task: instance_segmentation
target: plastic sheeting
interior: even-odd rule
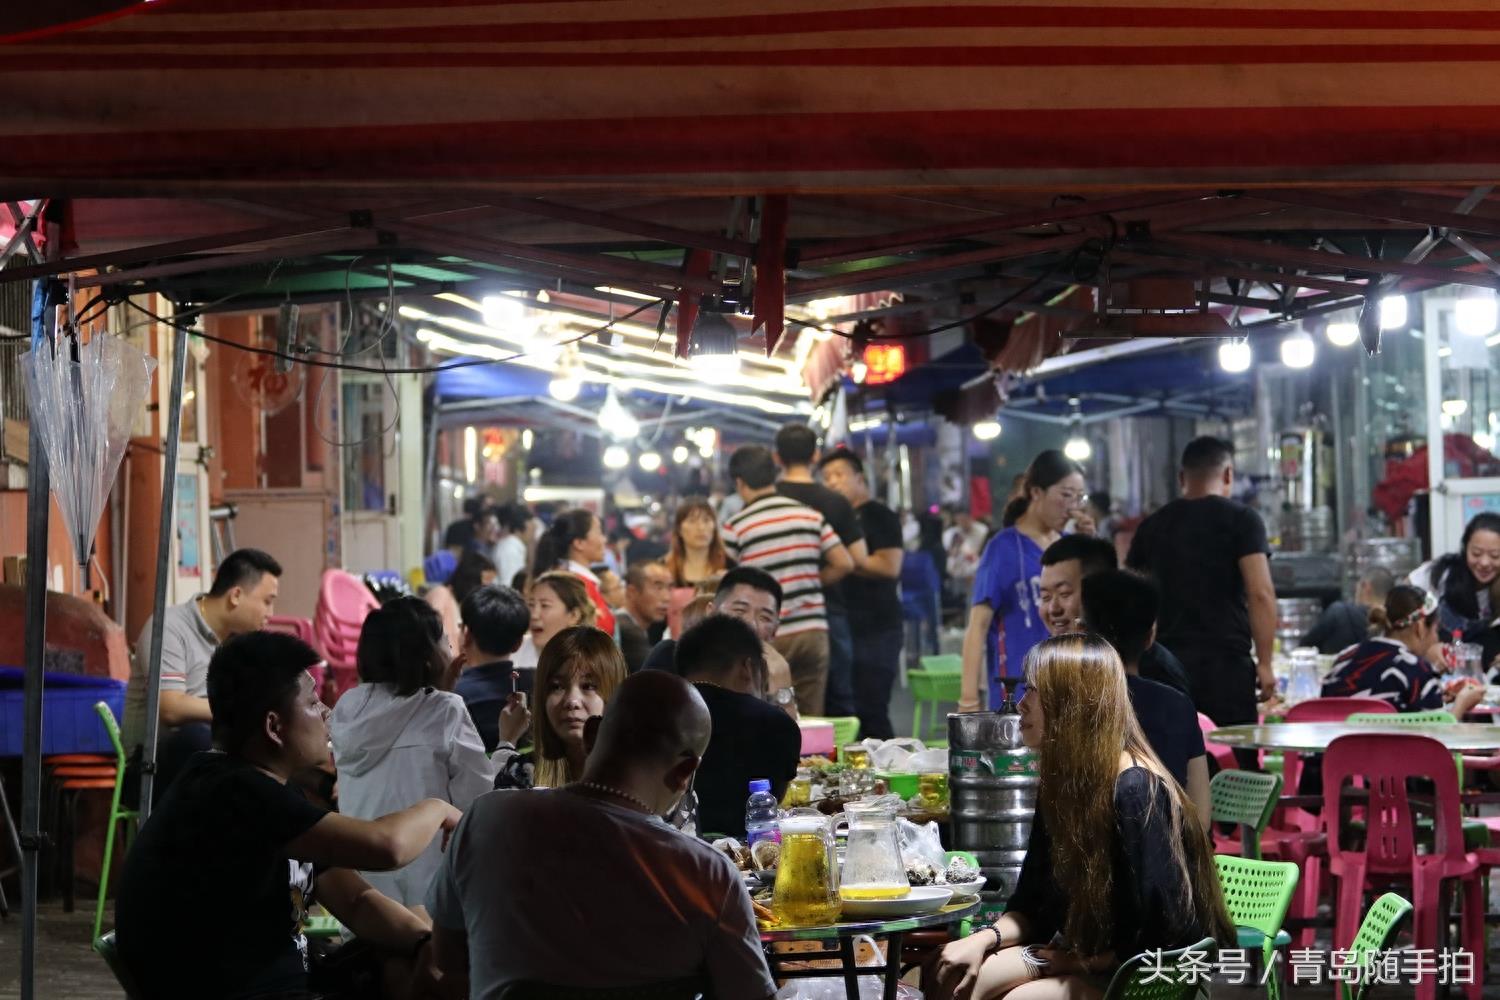
[[[64,340],[55,347],[44,342],[20,358],[26,382],[28,411],[49,460],[51,489],[61,511],[80,566],[89,564],[95,533],[135,420],[142,411],[157,361],[122,339],[97,333],[85,344]]]

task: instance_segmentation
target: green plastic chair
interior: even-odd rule
[[[1385,893],[1373,903],[1361,924],[1351,945],[1355,963],[1360,966],[1364,966],[1380,953],[1390,949],[1401,921],[1413,911],[1413,904],[1395,893]],[[1351,991],[1346,983],[1338,982],[1336,996],[1341,1000],[1363,1000],[1373,983],[1363,981],[1353,985]]]
[[[125,993],[127,1000],[136,1000],[141,996],[134,983],[119,957],[114,930],[104,935],[94,937],[93,948],[105,961],[108,967]]]
[[[105,701],[96,702],[95,709],[104,727],[115,752],[116,760],[115,784],[113,789],[100,877],[92,935],[96,942],[104,939],[100,935],[111,870],[112,857],[118,825],[122,821],[133,821],[139,816],[136,810],[122,808],[121,801],[127,761],[118,726],[110,706]],[[131,825],[127,825],[127,836]]]
[[[939,731],[939,723],[943,717],[939,710],[944,703],[958,703],[962,692],[962,675],[915,670],[908,672],[908,684],[914,701],[912,735],[930,745],[946,741],[946,727]]]
[[[962,674],[962,656],[958,654],[925,655],[919,658],[921,670],[931,673]]]
[[[1280,862],[1216,855],[1215,860],[1227,910],[1237,930],[1238,947],[1247,951],[1259,948],[1264,968],[1273,969],[1276,949],[1291,945],[1291,936],[1282,929],[1301,872],[1294,862]],[[1280,995],[1279,976],[1273,975],[1267,978],[1268,994],[1273,1000]]]
[[[1127,961],[1115,972],[1103,1000],[1194,1000],[1205,987],[1212,964],[1217,954],[1217,944],[1213,938],[1206,938],[1194,945],[1169,951],[1140,953]],[[1190,968],[1201,972],[1205,977],[1196,983],[1188,973]],[[1193,965],[1181,964],[1190,956]]]
[[[1213,824],[1228,823],[1240,826],[1243,857],[1255,860],[1261,859],[1261,838],[1276,807],[1282,784],[1281,775],[1241,770],[1224,770],[1215,775],[1211,781],[1211,816]]]
[[[836,760],[841,760],[844,747],[857,741],[859,734],[859,721],[857,717],[822,717],[804,716],[803,720],[808,722],[833,724],[834,730],[834,751]]]

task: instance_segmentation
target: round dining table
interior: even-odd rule
[[[859,977],[878,976],[883,979],[883,1000],[894,1000],[901,975],[902,941],[907,932],[932,928],[955,927],[978,912],[981,906],[980,898],[954,900],[937,912],[918,916],[851,920],[825,926],[803,927],[761,927],[760,936],[773,977],[778,981],[796,978],[843,978],[848,1000],[860,1000]],[[883,965],[863,966],[857,964],[855,938],[866,936],[886,939],[886,957]],[[784,942],[822,942],[821,951],[782,951],[773,946]],[[838,961],[838,967],[806,968],[802,964],[830,959]]]
[[[1376,722],[1319,722],[1315,723],[1276,723],[1222,727],[1208,733],[1205,739],[1228,747],[1309,753],[1325,752],[1333,741],[1342,736],[1360,734],[1422,735],[1438,740],[1449,750],[1458,753],[1483,753],[1500,749],[1500,725],[1469,723],[1444,723],[1413,725],[1394,725]]]

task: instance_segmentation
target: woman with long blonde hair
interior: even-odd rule
[[[1020,878],[1005,913],[993,924],[944,948],[936,974],[945,994],[959,1000],[1084,1000],[1101,996],[1115,968],[1142,951],[1183,947],[1209,936],[1231,944],[1235,935],[1225,909],[1209,842],[1183,792],[1148,745],[1131,708],[1123,666],[1112,645],[1095,635],[1069,634],[1042,641],[1026,658],[1026,693],[1020,705],[1022,740],[1038,757],[1037,813]]]
[[[496,788],[560,787],[581,778],[586,757],[584,731],[588,718],[603,715],[604,708],[628,672],[618,645],[609,635],[589,625],[564,628],[545,645],[538,662],[534,698],[539,710],[532,716],[523,708],[506,707],[519,729],[529,720],[535,745],[532,751],[520,754],[508,739],[510,725],[503,711],[501,720],[502,742],[491,759],[498,764]]]

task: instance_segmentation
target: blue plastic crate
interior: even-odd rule
[[[94,707],[99,700],[108,703],[118,720],[123,716],[126,683],[114,679],[47,672],[44,676],[42,754],[81,753],[113,754],[113,747]],[[0,667],[0,756],[21,756],[23,747],[24,712],[23,670],[11,667]]]

